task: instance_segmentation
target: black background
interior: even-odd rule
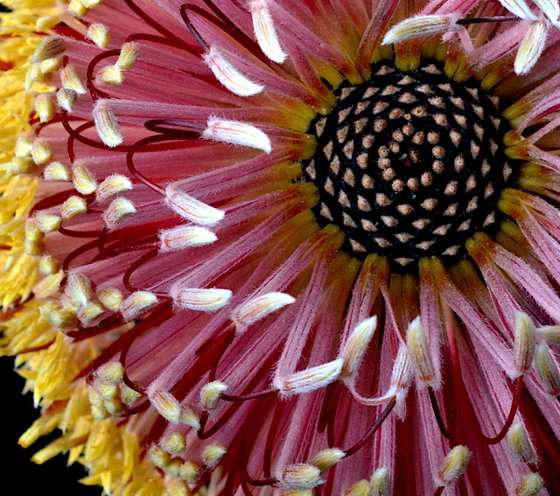
[[[39,411],[34,409],[33,404],[32,393],[21,395],[24,384],[24,380],[13,371],[14,363],[12,358],[2,357],[0,361],[0,382],[2,386],[2,398],[0,412],[0,458],[2,465],[2,494],[24,496],[44,495],[69,496],[99,496],[102,491],[100,487],[89,487],[81,484],[77,481],[88,474],[79,463],[66,467],[67,457],[63,455],[54,458],[40,466],[35,464],[30,460],[33,454],[58,436],[54,433],[38,441],[28,449],[24,450],[16,443],[19,437],[39,415]]]

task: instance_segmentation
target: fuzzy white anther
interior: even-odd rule
[[[87,202],[84,198],[77,196],[70,196],[62,205],[61,211],[61,215],[63,219],[71,219],[77,217],[86,213],[88,208]]]
[[[95,23],[89,26],[86,32],[86,38],[91,40],[96,45],[100,48],[104,49],[108,47],[109,41],[109,31],[108,27],[102,24]]]
[[[165,451],[173,455],[179,454],[185,450],[186,446],[185,436],[181,433],[176,431],[168,434],[162,439],[160,443],[160,447]]]
[[[36,139],[33,143],[31,149],[31,157],[33,161],[36,165],[43,165],[50,161],[52,157],[52,151],[49,145],[45,140],[41,139]]]
[[[516,370],[519,375],[525,374],[531,366],[536,346],[536,330],[532,320],[527,314],[517,311],[515,320],[514,359],[514,365]]]
[[[170,289],[170,295],[173,299],[174,303],[180,307],[189,310],[208,312],[213,312],[218,310],[227,305],[232,296],[232,292],[228,289],[212,288],[207,289],[201,288],[184,288],[179,285]]]
[[[58,106],[67,112],[72,113],[74,105],[77,98],[77,93],[73,90],[65,88],[61,88],[57,93],[57,102]]]
[[[133,42],[127,42],[122,45],[121,50],[116,64],[122,71],[131,70],[137,62],[139,55],[139,48],[137,44]]]
[[[201,456],[202,460],[206,467],[211,469],[217,466],[222,458],[227,453],[227,449],[224,445],[220,443],[214,442],[205,447],[202,452]]]
[[[397,400],[397,402],[402,402],[405,398],[413,378],[413,371],[406,346],[401,343],[399,347],[395,361],[393,366],[389,392],[393,394]]]
[[[365,355],[368,347],[374,335],[377,325],[377,317],[373,316],[360,322],[352,331],[348,339],[341,350],[341,357],[344,361],[344,365],[342,370],[341,375],[346,381],[352,381],[357,373]]]
[[[540,343],[536,350],[534,358],[534,368],[540,384],[547,393],[554,396],[560,395],[560,372],[546,343]]]
[[[205,246],[214,243],[218,238],[214,233],[205,228],[197,226],[180,226],[160,231],[159,236],[161,245],[159,249],[163,252],[177,251],[196,247]]]
[[[134,319],[146,310],[158,303],[157,296],[151,292],[143,291],[136,291],[131,294],[120,304],[120,310],[125,320],[130,321]]]
[[[95,370],[95,376],[100,380],[107,383],[113,384],[117,384],[123,380],[124,374],[124,367],[120,361],[111,361],[102,365]]]
[[[533,22],[526,34],[519,47],[514,64],[515,73],[519,75],[525,75],[533,68],[544,50],[549,30],[549,28],[546,21],[536,21],[538,22]]]
[[[511,426],[507,434],[507,440],[510,450],[517,460],[522,463],[533,463],[537,461],[537,456],[533,445],[523,424],[519,422]]]
[[[65,43],[63,39],[59,37],[47,37],[42,40],[39,44],[35,50],[32,60],[33,63],[40,62],[44,60],[52,58],[57,57],[63,54],[65,50]]]
[[[281,64],[286,60],[287,55],[283,50],[280,44],[275,26],[270,12],[268,0],[252,0],[250,3],[250,8],[255,36],[263,53],[271,60],[277,63]]]
[[[310,464],[299,463],[297,464],[289,465],[284,470],[280,479],[280,483],[283,488],[290,491],[300,491],[309,490],[325,482],[320,478],[321,473],[319,468]]]
[[[367,480],[363,479],[356,482],[346,491],[345,490],[344,496],[372,496],[370,484]]]
[[[200,417],[192,407],[188,405],[182,405],[181,410],[179,421],[184,424],[195,429],[196,431],[200,430],[201,426],[200,421]]]
[[[443,33],[451,31],[456,31],[462,28],[456,23],[459,18],[459,14],[446,14],[444,15],[421,15],[409,18],[393,26],[386,34],[381,45],[386,45],[420,37]]]
[[[376,470],[372,476],[370,480],[370,484],[371,490],[370,496],[391,496],[391,481],[389,471],[386,467],[381,467]]]
[[[436,481],[438,485],[446,487],[464,474],[466,468],[471,456],[471,453],[468,448],[462,445],[458,445],[451,449],[445,458],[443,462]]]
[[[133,203],[129,200],[123,197],[118,197],[109,204],[102,216],[106,226],[110,230],[117,228],[118,224],[128,217],[136,213],[136,209]]]
[[[131,180],[127,176],[120,174],[113,174],[104,179],[96,191],[96,200],[101,203],[109,199],[114,196],[124,192],[132,190],[133,186]]]
[[[264,132],[252,125],[244,122],[227,120],[212,116],[208,119],[207,128],[201,135],[206,139],[236,145],[258,149],[271,154],[272,148],[270,139]]]
[[[63,88],[70,90],[72,90],[79,95],[82,95],[88,93],[78,74],[75,69],[72,65],[67,65],[61,70],[60,75]]]
[[[160,415],[170,422],[177,423],[180,421],[181,411],[181,407],[178,400],[169,392],[161,390],[157,390],[148,395],[152,405]]]
[[[407,331],[407,347],[411,358],[414,364],[418,378],[423,384],[435,386],[435,371],[428,344],[423,327],[419,316],[409,324]]]
[[[516,496],[536,496],[539,492],[544,486],[544,481],[542,477],[537,473],[531,472],[525,476],[521,482],[517,486],[513,494]]]
[[[108,107],[105,101],[100,100],[95,106],[93,110],[93,114],[96,130],[98,135],[104,144],[110,148],[114,148],[122,144],[124,140],[117,120],[113,113]]]
[[[319,452],[314,456],[310,462],[311,464],[319,469],[321,473],[325,472],[331,468],[339,462],[346,456],[345,452],[337,448],[329,448]]]
[[[87,306],[91,299],[92,293],[91,281],[85,275],[74,272],[68,275],[67,281],[65,289],[65,294],[74,306],[78,307],[83,307]]]
[[[264,86],[253,82],[241,73],[224,55],[217,47],[214,46],[209,49],[208,53],[204,55],[204,60],[220,83],[233,93],[240,96],[252,96],[264,91]]]
[[[81,162],[76,162],[72,168],[73,183],[76,190],[81,194],[88,195],[94,192],[97,188],[97,182],[93,174],[85,164]]]
[[[46,123],[52,120],[56,112],[56,107],[51,93],[42,93],[37,95],[34,101],[34,108],[39,118],[41,123]]]
[[[554,326],[544,326],[537,328],[537,332],[547,343],[551,344],[560,345],[560,328],[559,324]]]
[[[61,217],[55,214],[45,211],[38,211],[34,217],[36,222],[36,226],[44,233],[49,233],[57,231],[61,226]]]
[[[175,184],[171,184],[165,189],[166,197],[166,202],[169,208],[182,217],[196,224],[204,226],[212,226],[221,221],[224,217],[224,212],[209,205],[183,192]]]
[[[206,410],[211,410],[215,409],[219,402],[222,394],[228,389],[227,385],[220,381],[213,381],[206,384],[201,388],[200,395],[200,400],[202,408]]]
[[[324,387],[338,379],[342,370],[344,363],[343,359],[340,358],[333,361],[303,370],[286,377],[276,377],[274,381],[274,386],[278,389],[282,396],[288,397],[294,395],[307,393]]]
[[[232,313],[231,319],[234,323],[236,327],[236,332],[239,334],[255,323],[265,318],[269,315],[295,302],[295,298],[288,294],[279,292],[272,292],[249,299],[236,308]]]

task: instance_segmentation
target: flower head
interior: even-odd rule
[[[6,181],[38,181],[37,194],[20,199],[23,211],[3,224],[8,252],[26,271],[20,283],[5,290],[5,307],[19,305],[3,325],[6,353],[17,354],[43,414],[20,441],[26,446],[54,426],[62,427],[62,437],[33,457],[40,463],[68,448],[90,470],[86,483],[101,484],[111,494],[190,494],[208,487],[210,494],[312,494],[318,487],[322,494],[536,494],[544,487],[556,492],[560,423],[557,334],[560,323],[560,158],[560,79],[557,0],[469,2],[206,0],[187,2],[135,0],[74,1],[52,7],[56,15],[29,56],[28,86],[35,108],[5,164]]]

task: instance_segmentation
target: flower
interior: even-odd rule
[[[6,279],[14,282],[4,288],[4,306],[13,314],[3,322],[5,354],[14,354],[43,414],[20,439],[25,447],[58,425],[62,436],[33,456],[39,464],[64,451],[89,469],[85,484],[99,484],[112,494],[190,494],[207,488],[211,494],[312,493],[317,487],[323,494],[516,494],[557,493],[560,425],[558,347],[560,332],[559,97],[557,2],[541,0],[530,6],[521,0],[493,3],[342,0],[338,2],[203,0],[199,2],[70,0],[65,11],[48,1],[38,7],[14,1],[15,16],[36,15],[38,35],[32,34],[33,57],[17,60],[17,71],[28,69],[27,89],[34,95],[34,115],[22,110],[14,154],[6,157],[3,181],[38,182],[34,203],[29,195],[2,203],[8,261]],[[14,104],[29,100],[19,92]]]

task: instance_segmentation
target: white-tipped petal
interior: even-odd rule
[[[435,379],[435,371],[428,344],[421,322],[420,317],[417,317],[409,326],[407,330],[407,344],[409,355],[412,359],[414,363],[417,375],[420,381],[425,384],[434,385]]]
[[[537,456],[535,450],[526,430],[522,423],[515,423],[508,431],[507,436],[507,440],[510,450],[517,460],[522,463],[533,463],[537,461]]]
[[[103,214],[102,217],[106,225],[109,230],[116,228],[119,223],[126,218],[136,213],[136,209],[133,203],[129,200],[123,197],[119,197],[112,201]]]
[[[344,363],[343,359],[340,358],[333,361],[297,372],[287,377],[277,377],[274,382],[277,388],[283,396],[288,396],[306,393],[325,387],[329,384],[338,379],[342,370]]]
[[[237,332],[241,332],[253,324],[263,319],[269,315],[295,302],[295,298],[288,294],[277,292],[271,292],[248,300],[235,309],[232,313],[231,320],[235,323]]]
[[[515,15],[521,19],[526,20],[535,20],[536,18],[535,14],[531,10],[527,3],[523,0],[499,0],[500,3],[508,10]]]
[[[283,50],[280,44],[273,20],[268,7],[268,0],[252,0],[250,6],[255,36],[263,53],[271,60],[277,63],[282,63],[286,60],[287,55]]]
[[[536,330],[532,319],[526,314],[518,311],[516,315],[515,328],[514,351],[514,365],[519,374],[525,374],[531,366],[535,351],[536,341]]]
[[[96,130],[98,135],[104,144],[110,148],[114,148],[122,144],[124,140],[118,123],[113,113],[102,100],[94,107],[93,114]]]
[[[544,49],[549,29],[545,21],[537,21],[532,23],[532,24],[521,43],[518,50],[514,64],[514,69],[517,75],[522,75],[527,74],[533,67],[541,55]]]
[[[280,482],[283,488],[287,490],[294,491],[309,490],[323,483],[323,481],[320,477],[321,473],[319,468],[310,464],[299,463],[287,466],[284,470],[281,477]]]
[[[371,490],[370,496],[391,496],[391,482],[389,472],[387,468],[381,467],[375,471],[371,478],[370,482]]]
[[[196,247],[205,246],[214,243],[218,238],[214,233],[205,228],[197,226],[181,226],[160,231],[159,236],[161,245],[160,250],[164,252],[176,251]]]
[[[459,16],[455,14],[447,14],[445,15],[423,15],[412,17],[401,22],[392,27],[386,34],[382,42],[383,45],[401,42],[410,39],[457,30],[462,28],[456,22]]]
[[[207,289],[199,288],[187,288],[177,287],[171,289],[170,294],[176,305],[182,308],[190,310],[208,312],[213,312],[218,310],[227,305],[232,296],[232,292],[227,289],[211,288]]]
[[[133,186],[131,181],[128,177],[121,174],[114,174],[107,177],[99,186],[96,192],[96,200],[99,202],[103,202],[114,196],[123,192],[132,190]]]
[[[217,47],[210,47],[209,52],[204,55],[204,60],[213,73],[217,80],[230,91],[235,94],[241,96],[250,96],[258,94],[264,90],[264,86],[251,81],[228,61]]]
[[[536,496],[539,492],[544,486],[544,481],[542,477],[538,474],[532,472],[525,476],[523,480],[519,483],[515,490],[514,495],[517,496]]]
[[[227,390],[228,386],[222,382],[218,381],[214,381],[204,385],[201,389],[200,394],[200,401],[203,409],[207,410],[211,410],[215,408],[219,402],[221,397],[221,394]]]
[[[377,317],[375,316],[364,320],[355,327],[350,335],[341,352],[341,357],[344,361],[344,365],[341,374],[345,378],[351,378],[357,373],[369,345],[374,335],[377,325]]]
[[[147,309],[155,305],[158,301],[157,296],[151,292],[143,291],[135,291],[121,303],[120,308],[124,318],[126,321],[130,321],[134,319]]]
[[[264,132],[250,124],[238,121],[225,120],[215,117],[210,117],[207,124],[207,129],[203,132],[202,136],[207,139],[220,142],[254,148],[269,153],[273,150],[270,139]]]
[[[158,390],[150,394],[149,398],[153,407],[157,410],[160,415],[170,422],[175,423],[179,422],[181,414],[181,408],[178,400],[170,393],[162,390]]]
[[[166,202],[169,208],[182,217],[196,224],[204,226],[212,226],[221,221],[224,217],[224,212],[205,203],[181,191],[173,184],[166,187]]]
[[[560,395],[560,371],[555,363],[547,345],[545,343],[541,343],[536,350],[534,358],[534,369],[541,385],[545,391],[549,394],[556,396]]]
[[[437,480],[438,484],[445,487],[463,475],[471,456],[471,453],[468,448],[462,445],[458,445],[451,449],[443,461]]]

